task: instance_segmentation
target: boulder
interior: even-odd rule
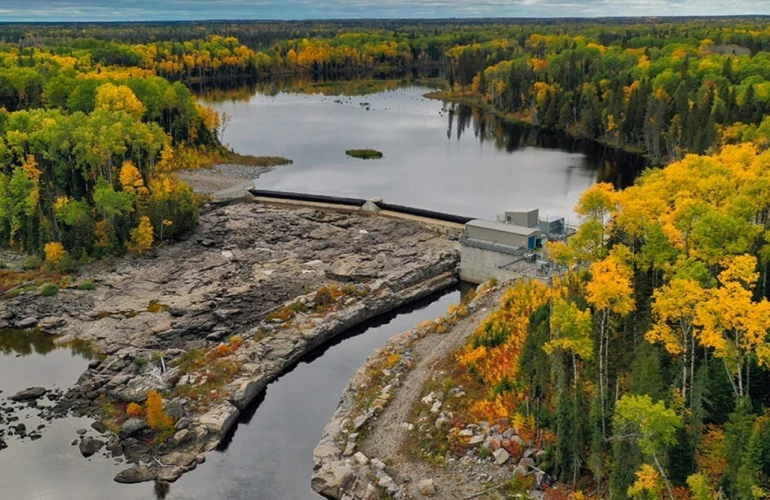
[[[485,441],[485,437],[482,435],[475,435],[469,439],[469,445],[476,445],[481,443]]]
[[[436,488],[433,479],[427,479],[419,482],[418,485],[418,490],[422,495],[427,496],[432,496],[436,494]]]
[[[41,387],[33,387],[20,391],[13,396],[9,398],[13,401],[27,401],[39,399],[41,397],[46,394],[47,390]]]
[[[164,467],[159,470],[156,479],[159,481],[170,482],[168,483],[174,482],[181,477],[185,470],[182,466],[169,466],[168,467]]]
[[[242,411],[252,402],[259,392],[259,386],[256,381],[245,379],[238,379],[233,382],[234,389],[231,393],[231,396],[229,400],[235,407]]]
[[[131,484],[151,481],[155,480],[158,474],[157,470],[151,468],[146,465],[138,465],[131,468],[121,471],[114,477],[114,481],[124,484]]]
[[[135,462],[141,460],[146,459],[150,451],[150,448],[148,444],[140,440],[133,438],[128,438],[122,442],[122,448],[127,460]]]
[[[79,449],[82,455],[86,458],[90,457],[98,452],[105,444],[103,441],[87,436],[80,441],[79,445]]]
[[[39,326],[44,330],[53,330],[61,327],[65,325],[66,323],[65,319],[61,317],[49,317],[45,318],[39,322]]]
[[[146,422],[140,419],[128,419],[122,424],[118,434],[120,438],[127,438],[134,435],[149,427]]]
[[[179,445],[183,443],[188,437],[190,435],[190,431],[187,429],[182,429],[175,433],[173,437],[173,442],[177,445]]]
[[[355,431],[356,430],[358,430],[368,421],[369,417],[368,415],[361,415],[357,417],[356,417],[353,422]]]
[[[329,498],[340,498],[344,492],[348,491],[355,483],[356,477],[352,467],[348,464],[342,463],[338,463],[329,474],[320,475],[315,474],[311,482],[313,490]]]
[[[199,417],[199,422],[211,430],[221,435],[226,434],[236,422],[240,413],[238,409],[227,401],[222,404],[213,408]]]
[[[362,453],[359,451],[353,455],[353,458],[361,465],[367,465],[369,462],[368,458]]]
[[[16,327],[24,329],[29,328],[31,328],[38,324],[38,319],[34,317],[30,316],[22,319],[16,323]]]
[[[361,211],[371,213],[377,213],[381,211],[381,209],[374,201],[370,200],[365,203],[361,206]]]
[[[495,463],[498,465],[503,465],[510,457],[510,455],[505,449],[501,448],[493,452],[494,460],[495,458]]]

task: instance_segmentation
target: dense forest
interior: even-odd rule
[[[218,116],[212,110],[199,106],[189,89],[183,83],[172,83],[149,72],[96,65],[87,49],[65,56],[40,48],[4,47],[0,48],[0,247],[10,247],[34,254],[45,252],[47,259],[64,268],[72,268],[77,261],[87,261],[90,257],[148,249],[152,242],[185,234],[197,223],[197,207],[190,189],[168,174],[176,168],[200,165],[222,149],[217,138]]]
[[[174,170],[209,163],[224,151],[218,136],[220,116],[197,102],[187,84],[210,79],[232,82],[245,76],[275,83],[279,75],[332,76],[338,72],[409,71],[432,66],[446,74],[446,89],[438,97],[478,105],[509,118],[643,153],[666,168],[650,169],[622,193],[603,183],[586,191],[575,210],[583,219],[576,235],[545,250],[569,271],[551,284],[519,282],[506,292],[501,307],[484,321],[450,365],[451,377],[468,392],[454,418],[459,422],[507,420],[547,451],[541,464],[573,498],[770,498],[770,363],[768,281],[770,255],[770,22],[763,18],[671,20],[427,21],[252,23],[245,22],[51,25],[3,25],[0,59],[0,247],[24,251],[65,271],[96,256],[144,252],[160,241],[185,235],[196,225],[198,206],[191,189],[173,177]],[[304,91],[334,92],[340,89],[309,84]],[[370,88],[394,88],[393,82]]]
[[[752,48],[764,46],[762,32],[751,31],[752,43],[746,43],[732,31],[715,29],[701,34],[704,38],[676,36],[657,38],[653,35],[625,38],[611,36],[533,35],[523,42],[504,40],[454,47],[449,51],[447,72],[451,91],[445,94],[450,98],[471,98],[487,104],[500,113],[544,128],[565,130],[580,136],[598,140],[613,146],[627,148],[646,153],[655,164],[678,160],[687,152],[703,153],[721,145],[751,141],[770,141],[770,121],[762,122],[770,109],[770,53]]]
[[[584,193],[575,210],[584,218],[577,234],[565,243],[551,243],[547,252],[569,271],[549,284],[519,281],[504,295],[501,307],[482,323],[451,365],[453,384],[461,384],[468,394],[458,411],[459,422],[513,420],[519,433],[547,450],[541,466],[558,478],[564,491],[573,490],[608,498],[728,498],[743,499],[766,498],[770,493],[770,428],[767,410],[770,399],[770,363],[768,282],[768,228],[770,153],[750,144],[727,147],[713,156],[690,156],[665,168],[647,171],[632,187],[617,193],[610,184],[597,184]]]

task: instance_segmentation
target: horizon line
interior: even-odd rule
[[[591,16],[592,15],[576,16],[512,16],[490,17],[486,16],[444,17],[371,17],[349,18],[255,18],[248,17],[238,18],[165,19],[142,19],[108,20],[101,19],[57,21],[51,20],[22,20],[0,21],[0,25],[19,24],[56,24],[60,25],[97,23],[102,24],[138,23],[181,23],[254,22],[277,23],[320,22],[392,21],[520,21],[524,20],[531,21],[546,20],[553,21],[558,20],[571,21],[594,20],[662,20],[691,19],[723,19],[746,18],[770,18],[770,14],[751,13],[745,14],[656,15],[634,16],[613,15]]]

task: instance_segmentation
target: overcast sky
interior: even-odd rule
[[[770,14],[770,0],[0,0],[0,21],[105,21],[152,20],[256,19],[428,18],[471,17],[568,17],[635,16],[726,15]]]

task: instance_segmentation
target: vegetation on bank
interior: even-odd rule
[[[379,159],[383,158],[383,153],[379,151],[372,149],[349,149],[351,150],[346,150],[345,154],[350,157],[367,160],[372,159]]]
[[[260,167],[269,167],[290,165],[294,162],[291,160],[286,158],[275,156],[264,156],[244,155],[233,152],[229,152],[222,158],[221,163],[233,164],[238,165]]]
[[[643,153],[654,163],[663,164],[681,159],[688,153],[714,152],[725,145],[749,141],[761,144],[770,143],[770,120],[764,117],[770,110],[770,75],[767,71],[768,55],[728,43],[732,30],[725,29],[694,36],[640,36],[633,38],[616,38],[604,32],[594,36],[537,33],[524,40],[499,40],[454,46],[447,53],[449,91],[434,96],[460,102],[485,105],[502,116],[548,129],[559,129],[576,136],[597,140],[610,146]],[[761,29],[749,36],[763,37]]]
[[[770,197],[761,186],[770,185],[770,152],[750,144],[727,147],[713,156],[690,156],[665,168],[646,172],[635,185],[620,193],[603,183],[586,190],[575,210],[584,219],[576,235],[567,242],[548,245],[550,255],[570,270],[551,284],[521,281],[513,285],[502,298],[500,307],[483,322],[447,368],[454,387],[461,386],[467,395],[453,407],[456,426],[479,422],[509,421],[550,459],[538,465],[572,489],[614,498],[716,498],[719,492],[729,498],[757,498],[770,494],[766,455],[770,456],[770,428],[766,423],[770,381],[770,305],[767,288]]]

